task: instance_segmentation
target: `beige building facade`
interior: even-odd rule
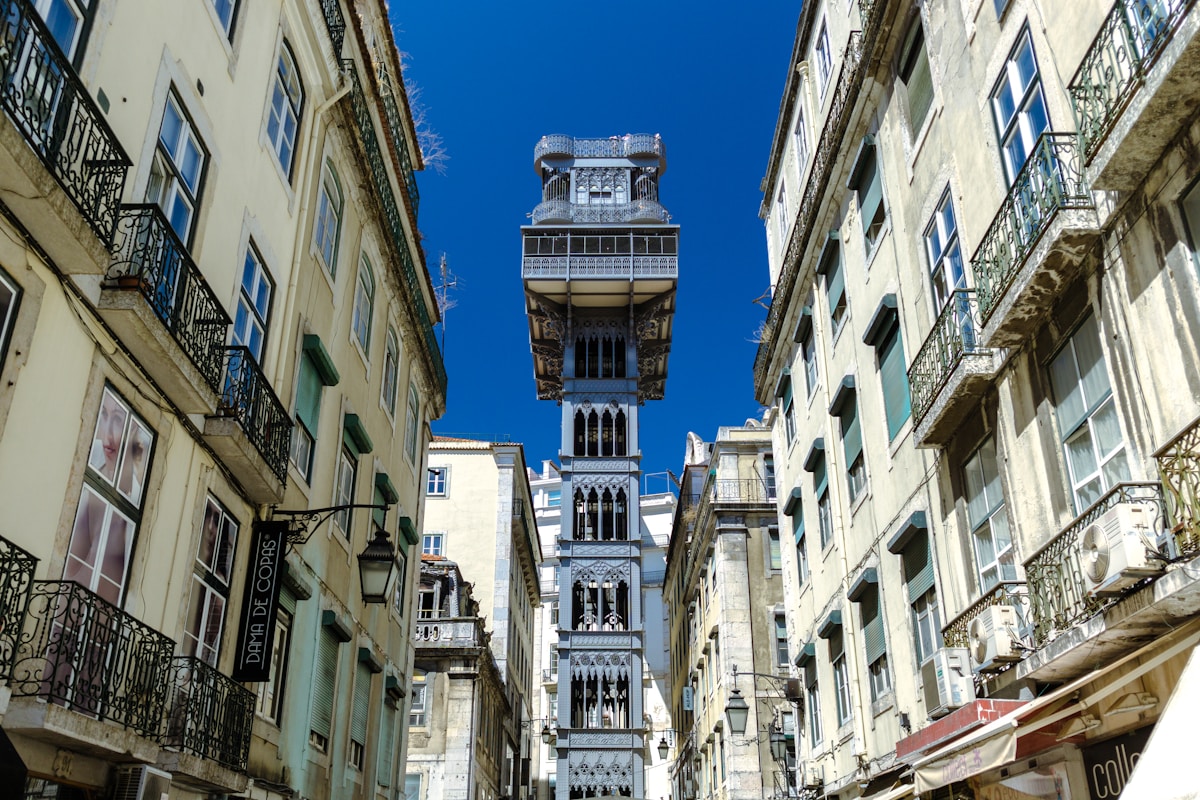
[[[788,697],[789,664],[783,598],[780,534],[777,523],[770,428],[751,420],[744,427],[719,427],[714,443],[689,432],[680,486],[680,496],[667,553],[664,586],[668,616],[668,654],[673,679],[668,700],[676,731],[675,744],[667,753],[673,796],[718,799],[767,797],[786,788],[795,765],[795,705]],[[728,700],[739,695],[749,708],[744,732],[734,731],[726,715]],[[784,757],[776,761],[771,748],[773,736]]]
[[[1197,640],[1196,438],[1199,313],[1195,82],[1200,12],[1192,2],[1078,2],[947,0],[920,2],[807,3],[800,16],[761,204],[774,294],[754,369],[757,398],[772,408],[781,524],[793,532],[782,556],[792,673],[805,689],[795,792],[817,797],[1177,797],[1150,772],[1129,768],[1169,753],[1172,693],[1197,680],[1185,667]],[[1106,773],[1115,752],[1127,760]]]
[[[410,725],[413,753],[422,755],[410,771],[411,800],[523,798],[530,794],[532,742],[541,729],[533,729],[535,615],[540,599],[538,571],[542,553],[522,445],[513,443],[437,437],[428,446],[425,522],[421,545],[424,559],[444,557],[453,561],[471,587],[498,675],[505,714],[497,720],[496,781],[485,781],[486,771],[451,771],[441,786],[421,764],[437,752],[448,761],[466,756],[463,751],[450,752],[451,740],[421,735]],[[427,639],[423,619],[438,612],[438,601],[430,587],[422,586],[417,598],[417,640]],[[471,724],[473,717],[469,709],[450,709],[452,723]]]
[[[446,378],[431,326],[439,320],[416,229],[420,157],[386,8],[378,2],[190,3],[12,0],[5,5],[0,98],[0,382],[0,504],[6,509],[0,563],[0,729],[13,744],[4,785],[50,798],[81,789],[90,796],[199,798],[227,794],[264,798],[393,798],[404,775],[404,727],[411,662],[409,598],[416,581],[429,423],[444,411]],[[382,524],[397,562],[385,597],[364,601],[357,559]],[[370,505],[333,514],[308,510]]]

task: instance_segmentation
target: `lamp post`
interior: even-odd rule
[[[740,690],[735,686],[731,691],[730,696],[724,709],[730,726],[731,731],[734,735],[741,736],[745,734],[749,712],[749,705],[742,696]]]

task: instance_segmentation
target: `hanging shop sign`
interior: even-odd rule
[[[1120,797],[1136,764],[1141,757],[1154,725],[1149,725],[1082,749],[1082,753],[1087,775],[1088,789],[1093,800],[1115,800]]]
[[[250,559],[241,609],[238,639],[232,678],[241,682],[261,682],[269,679],[270,663],[282,576],[287,533],[289,526],[287,520],[260,521],[254,525]]]

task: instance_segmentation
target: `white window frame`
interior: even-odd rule
[[[814,43],[811,59],[814,65],[817,82],[818,98],[824,98],[832,76],[832,56],[826,20],[822,20],[820,28]]]
[[[1004,64],[1001,73],[990,96],[990,102],[997,131],[1002,160],[1008,184],[1012,185],[1032,152],[1040,135],[1051,128],[1038,65],[1029,29],[1025,27]],[[1029,76],[1022,75],[1022,62],[1026,52],[1033,71]],[[1017,164],[1017,147],[1024,154]],[[1011,112],[1005,110],[1005,98],[1012,107]],[[1039,113],[1042,125],[1038,127]]]
[[[954,291],[967,288],[966,270],[963,261],[951,191],[948,184],[923,234],[926,256],[928,260],[931,288],[936,312],[940,312],[950,300]]]
[[[444,547],[445,532],[441,531],[431,531],[423,533],[422,541],[422,555],[445,556]]]
[[[231,333],[233,345],[247,347],[256,364],[260,362],[267,336],[274,286],[261,256],[252,241],[248,241],[246,249],[239,284],[237,306]]]
[[[295,150],[304,104],[304,91],[297,62],[288,42],[284,39],[280,43],[279,53],[275,63],[276,67],[272,82],[268,107],[267,130],[268,142],[279,166],[290,181],[295,159]]]
[[[432,466],[427,468],[427,479],[426,492],[427,496],[438,497],[444,497],[448,495],[448,487],[449,467],[445,466]]]
[[[967,516],[971,531],[981,591],[985,593],[1000,582],[1017,579],[1015,548],[1008,519],[994,439],[989,436],[963,465]],[[991,550],[990,557],[985,558],[985,550]],[[1007,537],[1007,543],[1003,543],[1003,537]]]
[[[239,528],[238,520],[221,504],[209,494],[206,501],[192,577],[192,589],[189,599],[189,607],[182,639],[182,654],[196,657],[213,667],[217,666],[228,602]],[[204,553],[206,545],[212,547],[212,552]],[[192,605],[199,603],[199,609]]]
[[[410,382],[406,415],[405,444],[405,454],[410,463],[414,465],[418,464],[417,445],[419,439],[418,428],[420,421],[420,402],[415,386]]]
[[[338,459],[335,479],[333,505],[340,506],[353,503],[357,480],[357,459],[351,451],[343,445],[338,451]],[[351,509],[346,508],[335,513],[332,519],[334,525],[348,541],[351,537],[350,530],[353,518]]]
[[[381,382],[381,404],[389,417],[394,419],[399,380],[399,371],[400,349],[398,336],[393,328],[389,326],[386,333],[385,358]]]
[[[352,337],[366,358],[369,353],[375,299],[376,285],[373,268],[365,251],[361,256],[356,281],[352,317]]]
[[[146,195],[147,201],[158,205],[174,231],[186,247],[190,247],[203,192],[208,153],[181,101],[173,89],[167,95],[156,143]],[[178,127],[173,131],[168,131],[168,120]]]
[[[331,277],[336,277],[337,258],[344,204],[344,200],[339,178],[331,163],[327,161],[323,167],[314,222],[313,244],[320,262]]]
[[[282,609],[278,609],[275,630],[275,637],[271,648],[268,679],[259,684],[257,692],[256,707],[256,714],[278,727],[282,717],[284,693],[286,689],[287,664],[290,646],[292,622],[292,615]]]

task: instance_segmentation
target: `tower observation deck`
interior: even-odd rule
[[[665,147],[657,135],[628,135],[603,139],[583,139],[560,135],[543,136],[534,149],[534,166],[541,179],[542,195],[522,233],[522,274],[538,398],[559,401],[562,427],[560,454],[564,511],[559,540],[558,698],[556,800],[609,796],[643,797],[647,732],[643,720],[644,625],[642,615],[641,522],[639,516],[640,461],[638,409],[646,401],[664,397],[678,272],[678,231],[659,199],[659,181],[666,168]]]

